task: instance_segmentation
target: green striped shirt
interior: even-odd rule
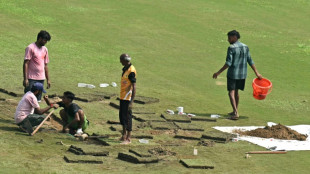
[[[226,62],[225,64],[229,66],[227,73],[227,77],[233,79],[245,79],[247,75],[247,62],[250,66],[254,64],[254,63],[250,55],[249,49],[248,46],[238,41],[229,46],[227,52]]]

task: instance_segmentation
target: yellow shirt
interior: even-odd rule
[[[121,84],[120,99],[123,100],[129,100],[129,101],[131,100],[132,92],[132,84],[130,80],[128,78],[129,74],[133,72],[136,76],[136,70],[134,66],[133,65],[129,65],[131,66],[123,73],[121,80]]]

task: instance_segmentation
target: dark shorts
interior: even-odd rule
[[[34,83],[38,82],[43,84],[44,86],[44,80],[38,80],[28,79],[29,85],[28,86],[24,88],[24,93],[26,93],[31,90],[32,87]],[[38,97],[37,95],[37,100],[40,101],[42,97],[42,92]]]
[[[45,118],[46,117],[45,115],[33,114],[29,114],[23,121],[17,124],[17,125],[21,126],[25,126],[24,125],[27,121],[28,119],[32,127],[39,125]]]
[[[121,125],[123,125],[127,131],[132,131],[132,111],[128,109],[129,107],[129,105],[130,101],[124,100],[120,100],[119,118]]]
[[[233,79],[227,78],[227,89],[228,91],[235,90],[239,90],[237,89],[244,90],[245,84],[245,79]]]

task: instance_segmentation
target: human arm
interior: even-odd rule
[[[48,65],[46,62],[45,66],[44,70],[45,68],[45,75],[47,82],[47,89],[49,89],[51,85],[49,77],[48,69]]]
[[[24,60],[23,67],[23,80],[24,78],[23,82],[23,86],[26,87],[29,85],[28,79],[27,75],[28,77],[28,72],[29,60]]]
[[[133,72],[131,72],[128,76],[129,79],[131,83],[132,91],[131,99],[129,104],[129,108],[127,109],[131,110],[133,106],[134,100],[136,93],[136,74]]]
[[[217,79],[218,76],[225,70],[229,67],[227,64],[224,64],[222,68],[217,72],[213,74],[213,78],[216,79]]]
[[[247,61],[248,63],[251,67],[258,79],[262,79],[262,75],[258,73],[258,72],[251,57],[250,52],[248,47],[247,49]]]
[[[134,99],[136,94],[136,83],[132,83],[132,93],[131,100],[129,104],[129,109],[131,110],[133,106]]]
[[[262,79],[263,78],[261,74],[259,74],[254,64],[252,64],[251,67],[253,70],[258,79]]]
[[[53,108],[57,109],[58,107],[58,106],[56,103],[55,105],[49,106],[45,107],[47,108],[41,108],[43,109],[39,108],[41,107],[35,108],[34,113],[41,115],[45,113],[51,109],[52,108]]]
[[[48,95],[46,95],[45,94],[44,99],[47,105],[55,108],[56,110],[59,106],[60,108],[60,103],[51,102],[48,97]]]

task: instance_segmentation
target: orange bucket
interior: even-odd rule
[[[253,88],[253,97],[258,100],[262,100],[266,98],[266,97],[272,90],[272,85],[271,81],[265,78],[260,79],[256,78],[254,79],[253,80],[252,86]]]

